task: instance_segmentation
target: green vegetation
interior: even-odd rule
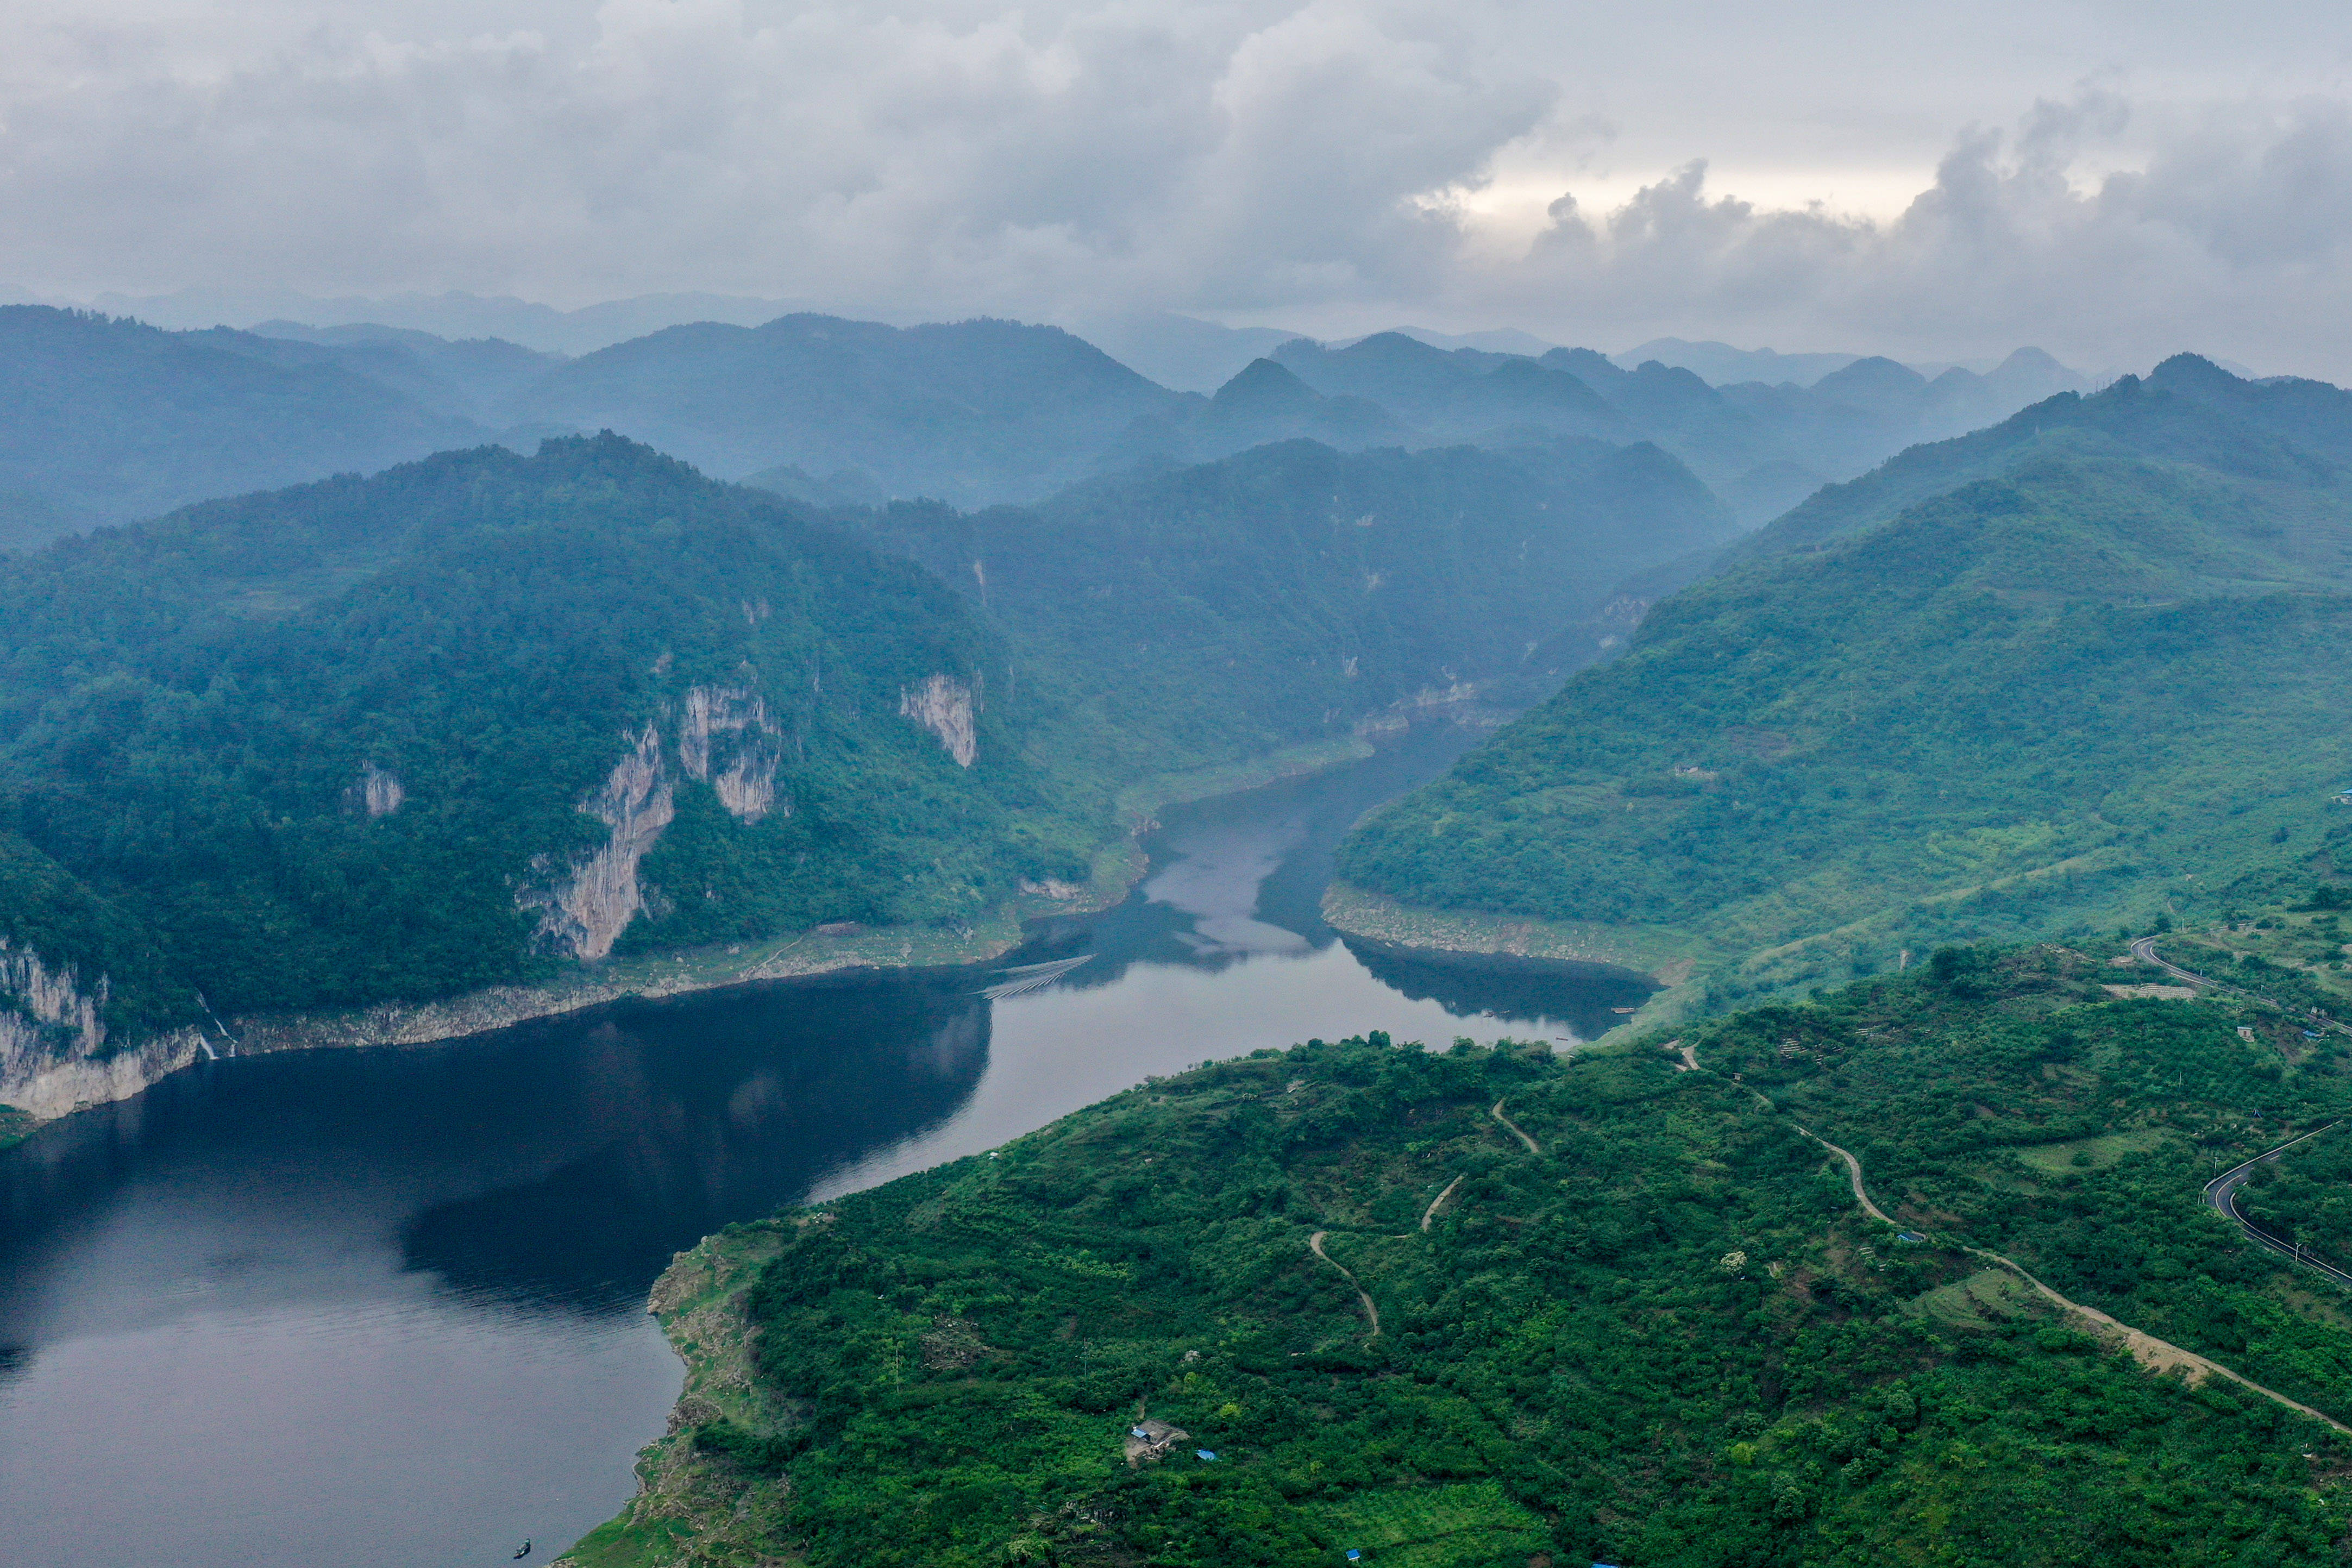
[[[1014,679],[1066,718],[1053,738],[1054,773],[1073,785],[1201,768],[1309,740],[1347,737],[1364,717],[1427,699],[1459,698],[1502,677],[1507,698],[1530,647],[1601,599],[1626,572],[1727,538],[1730,520],[1695,478],[1655,448],[1576,444],[1509,455],[1463,448],[1346,454],[1300,440],[1162,476],[1083,487],[1038,508],[960,514],[943,507],[904,505],[842,520],[877,545],[909,554],[990,614],[1018,655]]]
[[[2067,1297],[2325,1411],[2352,1413],[2352,1319],[2201,1205],[2210,1171],[2352,1107],[2352,1057],[2336,1045],[2296,1061],[2238,1034],[2235,1006],[2115,999],[2097,960],[2044,949],[1937,952],[1929,963],[1827,994],[1569,1059],[1513,1044],[1426,1052],[1375,1037],[1261,1054],[1141,1086],[998,1151],[713,1239],[656,1293],[692,1365],[688,1431],[655,1450],[656,1485],[590,1542],[600,1565],[750,1563],[793,1552],[814,1563],[1313,1563],[1357,1547],[1372,1563],[1623,1563],[1649,1565],[2331,1562],[2352,1515],[2352,1443],[2227,1379],[2156,1373],[1966,1244],[2009,1256]],[[1911,1246],[1856,1209],[1843,1170],[1799,1124],[1858,1152],[1877,1201],[1926,1238]],[[1127,1429],[1147,1417],[1186,1436],[1130,1465]]]
[[[1021,877],[1082,877],[1098,828],[1062,813],[1018,744],[1023,716],[997,642],[955,596],[909,564],[877,556],[756,493],[715,485],[641,447],[610,437],[555,442],[529,460],[495,447],[190,511],[65,544],[0,570],[0,878],[41,895],[0,902],[1,933],[112,982],[111,1021],[131,1026],[185,1012],[194,989],[226,1014],[435,994],[542,973],[570,944],[532,909],[532,890],[562,884],[614,830],[581,808],[652,727],[654,764],[676,813],[638,865],[645,918],[627,924],[623,946],[738,940],[826,921],[956,922],[1002,907]],[[971,768],[899,711],[906,692],[938,675],[977,695]],[[774,785],[764,816],[728,810],[716,790],[731,757]],[[713,725],[700,777],[680,750],[698,690],[741,726]],[[363,795],[372,773],[397,782],[397,809],[371,811]]]
[[[104,975],[114,1046],[170,1021],[414,999],[553,975],[566,960],[762,940],[828,922],[972,930],[997,921],[1031,889],[1113,882],[1124,862],[1103,853],[1159,799],[1361,752],[1360,722],[1515,669],[1528,645],[1626,566],[1720,536],[1728,524],[1703,487],[1654,449],[1573,448],[1520,460],[1465,450],[1344,456],[1304,442],[1170,476],[1088,488],[1034,512],[904,506],[823,522],[764,492],[720,485],[611,435],[551,441],[531,459],[490,447],[358,478],[200,506],[0,564],[0,933],[92,992]]]
[[[1653,609],[1626,658],[1582,675],[1433,785],[1376,817],[1341,849],[1342,877],[1411,907],[1653,929],[1670,927],[1703,958],[1683,1006],[1706,1006],[1895,967],[1941,942],[2001,940],[2221,910],[2237,879],[2321,847],[2347,759],[2335,721],[2352,693],[2341,649],[2352,623],[2352,493],[2328,453],[2352,437],[2352,398],[2332,389],[2248,388],[2210,367],[2177,362],[2147,384],[2122,384],[2016,442],[1998,477],[1966,482],[1853,538],[1757,556]],[[1958,473],[1980,467],[1972,447],[1951,459]]]

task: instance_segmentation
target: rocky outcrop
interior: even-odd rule
[[[128,1050],[110,1049],[103,1012],[110,984],[102,974],[86,991],[72,966],[50,966],[36,952],[0,936],[0,1101],[47,1121],[87,1105],[128,1098],[163,1076],[195,1060],[204,1047],[194,1029],[177,1030]]]
[[[397,775],[371,761],[363,763],[360,777],[345,791],[345,801],[350,809],[360,811],[372,819],[388,815],[398,810],[406,798],[405,787]]]
[[[609,955],[617,938],[645,905],[638,865],[674,817],[674,794],[665,771],[657,729],[649,723],[635,742],[634,750],[615,765],[604,785],[583,802],[579,809],[605,822],[611,829],[610,840],[558,880],[518,892],[519,907],[541,910],[538,936],[551,949],[579,959],[598,960]]]
[[[933,674],[916,685],[902,689],[898,711],[932,734],[961,767],[970,768],[976,758],[977,745],[974,719],[979,705],[975,689],[944,674]]]
[[[782,728],[768,713],[762,697],[750,689],[697,686],[687,692],[678,744],[681,769],[691,778],[712,783],[723,806],[740,822],[754,823],[779,807],[776,775],[782,758]],[[782,810],[789,816],[790,801],[785,800]],[[714,777],[714,763],[724,762]]]

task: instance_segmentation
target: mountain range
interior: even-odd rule
[[[406,327],[265,324],[168,333],[131,321],[22,305],[1,309],[0,500],[0,548],[26,546],[94,524],[493,440],[527,451],[541,437],[608,428],[682,457],[719,479],[748,479],[822,505],[927,495],[961,507],[1038,500],[1073,484],[1129,469],[1190,466],[1282,439],[1311,438],[1348,450],[1466,444],[1499,448],[1560,436],[1660,446],[1697,473],[1744,523],[1764,521],[1828,480],[1857,474],[1905,445],[1988,423],[2078,378],[2029,350],[1985,377],[1950,369],[1931,383],[1889,360],[1858,360],[1810,386],[1717,386],[1653,360],[1629,371],[1592,351],[1553,349],[1538,357],[1385,332],[1334,349],[1272,331],[1236,332],[1171,317],[1125,329],[1203,363],[1242,343],[1271,353],[1239,364],[1211,396],[1171,390],[1059,329],[987,321],[906,328],[802,314],[749,326],[713,321],[671,327],[572,358],[493,338],[446,339]]]
[[[2184,355],[2090,397],[2062,395],[1977,435],[1913,449],[1864,478],[1828,489],[1731,550],[1720,572],[1652,607],[1622,659],[1581,674],[1439,782],[1375,817],[1341,850],[1341,873],[1355,886],[1428,910],[1559,922],[1588,942],[1688,960],[1697,975],[1673,1005],[1704,1006],[1903,964],[1940,942],[2053,936],[2226,902],[2236,882],[2286,855],[2326,857],[2347,757],[2335,719],[2352,694],[2337,649],[2352,626],[2352,394],[2311,382],[2246,382]]]

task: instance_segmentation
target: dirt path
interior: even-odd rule
[[[1799,1124],[1792,1123],[1801,1133],[1823,1146],[1843,1160],[1848,1170],[1852,1190],[1860,1205],[1872,1216],[1892,1226],[1897,1224],[1871,1200],[1864,1188],[1860,1163],[1854,1155]]]
[[[1664,1049],[1678,1051],[1681,1058],[1680,1065],[1675,1067],[1675,1071],[1695,1071],[1699,1069],[1694,1047],[1679,1039],[1666,1042]]]
[[[2139,1364],[2154,1372],[2185,1371],[2192,1384],[2209,1375],[2219,1375],[2284,1406],[2324,1423],[2338,1432],[2352,1436],[2352,1428],[2320,1412],[2257,1384],[2227,1366],[2129,1326],[2100,1310],[2070,1300],[2009,1257],[1963,1243],[1962,1250],[2008,1269],[2060,1309],[2091,1323],[2096,1335],[2119,1341]],[[1820,1143],[1845,1163],[1855,1200],[1870,1215],[1890,1226],[1896,1225],[1867,1194],[1856,1156],[1796,1123],[1802,1135]]]
[[[1466,1178],[1466,1174],[1456,1176],[1430,1204],[1423,1215],[1420,1228],[1424,1234],[1429,1230],[1439,1209]]]
[[[1540,1155],[1541,1151],[1536,1141],[1506,1116],[1503,1110],[1505,1100],[1498,1099],[1490,1112],[1494,1119],[1517,1137],[1523,1142],[1529,1152]]]
[[[1328,1232],[1319,1230],[1310,1236],[1308,1247],[1316,1257],[1340,1273],[1356,1290],[1370,1323],[1370,1330],[1366,1341],[1379,1336],[1381,1331],[1376,1305],[1350,1271],[1332,1259],[1325,1250],[1323,1243]]]

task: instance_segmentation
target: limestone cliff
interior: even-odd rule
[[[194,1029],[175,1030],[129,1050],[110,1050],[103,1014],[110,984],[102,974],[86,989],[72,966],[51,967],[36,952],[0,936],[0,1101],[47,1121],[85,1105],[126,1098],[164,1075],[194,1061],[204,1047]]]
[[[360,778],[346,791],[345,797],[349,808],[361,811],[372,819],[396,812],[405,801],[405,788],[397,775],[369,760],[363,763]]]
[[[675,816],[673,792],[665,769],[657,728],[649,723],[600,788],[581,803],[580,810],[603,821],[612,829],[608,842],[574,866],[569,874],[549,884],[527,887],[516,896],[520,907],[541,910],[538,934],[551,949],[573,957],[593,960],[607,957],[620,934],[645,905],[637,867]]]
[[[712,782],[723,806],[740,822],[755,823],[779,806],[775,778],[782,757],[782,727],[769,715],[762,697],[750,689],[696,686],[686,694],[678,746],[681,767],[691,779]],[[713,765],[719,756],[726,760],[714,778]],[[783,815],[790,815],[790,800],[781,803]]]
[[[976,690],[947,674],[932,674],[916,685],[901,689],[899,712],[932,734],[961,767],[970,768],[976,758],[977,743],[974,720],[978,706]]]

